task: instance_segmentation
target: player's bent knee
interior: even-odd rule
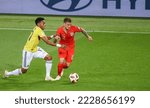
[[[60,61],[59,64],[63,64],[65,63]]]
[[[44,58],[47,62],[48,61],[52,60],[52,56],[47,56]]]

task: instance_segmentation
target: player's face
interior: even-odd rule
[[[46,24],[44,20],[39,23],[39,27],[43,30],[45,29]]]
[[[69,22],[68,22],[64,23],[65,30],[66,28],[67,30],[70,29],[71,25],[71,23]]]

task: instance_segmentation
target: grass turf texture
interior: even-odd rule
[[[4,30],[0,29],[0,72],[1,76],[0,81],[0,90],[30,90],[28,91],[37,90],[47,90],[49,91],[54,90],[58,91],[63,90],[75,91],[82,90],[94,90],[99,91],[104,90],[108,91],[119,90],[123,90],[127,91],[138,90],[142,91],[145,90],[150,90],[150,46],[150,34],[137,33],[140,32],[149,32],[150,24],[150,19],[136,19],[114,18],[102,18],[72,17],[74,25],[79,25],[87,30],[96,31],[105,31],[128,32],[138,32],[136,33],[126,33],[92,32],[88,33],[94,38],[93,42],[88,42],[81,32],[76,34],[76,43],[75,56],[72,64],[70,68],[65,71],[64,75],[60,81],[52,82],[48,82],[44,81],[45,73],[45,61],[41,59],[34,59],[31,64],[28,73],[20,76],[13,76],[7,79],[3,79],[2,75],[5,69],[13,70],[21,66],[22,54],[22,49],[31,31],[29,30]],[[34,19],[38,16],[18,16],[0,15],[0,28],[23,28],[32,29],[34,26]],[[56,33],[48,30],[56,30],[62,23],[63,17],[50,16],[46,16],[47,27],[46,32],[47,36],[48,35]],[[51,55],[53,56],[53,67],[51,73],[54,78],[57,74],[57,65],[58,61],[57,54],[57,48],[46,45],[42,40],[39,46],[40,46],[45,50]],[[68,77],[71,72],[77,72],[80,77],[79,82],[75,84],[71,84]]]

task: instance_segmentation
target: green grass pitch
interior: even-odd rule
[[[34,26],[34,20],[37,16],[4,15],[0,15],[0,90],[13,91],[19,90],[24,91],[30,91],[34,90],[43,91],[83,91],[81,90],[90,91],[146,91],[150,91],[150,19],[140,19],[118,18],[112,18],[72,17],[73,24],[80,26],[91,32],[88,33],[94,38],[93,42],[89,42],[81,33],[77,33],[75,38],[76,40],[75,56],[72,64],[69,69],[65,70],[64,75],[60,81],[52,82],[48,82],[44,81],[45,73],[45,61],[41,59],[34,59],[31,64],[30,68],[26,74],[19,76],[13,76],[7,79],[3,79],[2,76],[5,69],[9,70],[13,70],[21,66],[22,56],[22,50],[31,30],[18,30],[21,29],[32,29]],[[64,17],[52,16],[45,16],[47,24],[46,33],[47,35],[54,34],[56,29],[61,25]],[[58,61],[57,52],[57,48],[46,45],[42,40],[39,46],[40,46],[45,50],[51,55],[53,56],[53,65],[51,73],[52,77],[56,77],[57,73],[57,65]],[[79,73],[80,78],[77,84],[71,84],[68,77],[71,72]],[[11,28],[19,28],[16,30]]]

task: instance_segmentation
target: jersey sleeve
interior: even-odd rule
[[[74,26],[73,28],[75,32],[82,32],[82,31],[81,27],[77,26]]]
[[[61,30],[62,29],[58,28],[56,34],[58,36],[62,35],[61,34]]]

